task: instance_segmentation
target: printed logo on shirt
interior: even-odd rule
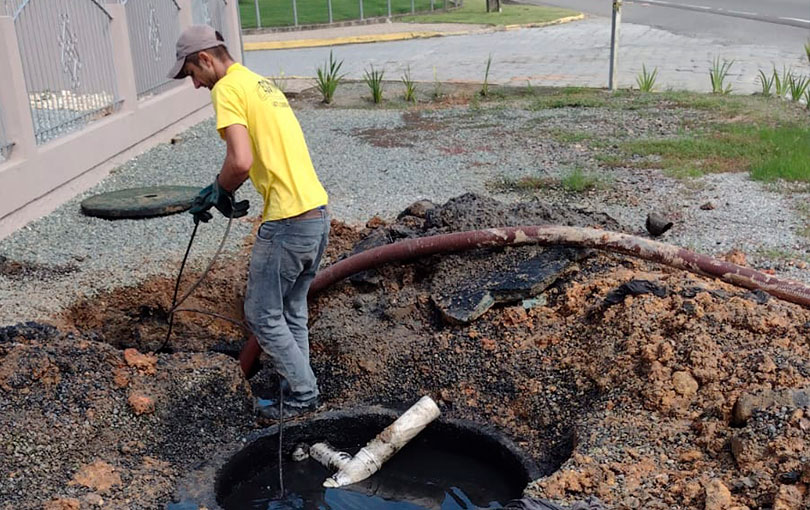
[[[265,101],[269,100],[273,100],[272,103],[274,107],[290,107],[282,92],[278,88],[274,86],[270,80],[263,79],[258,82],[258,93],[260,98]]]

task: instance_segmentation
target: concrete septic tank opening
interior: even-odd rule
[[[215,484],[216,500],[225,510],[254,507],[339,510],[345,508],[408,509],[498,508],[509,500],[520,497],[528,482],[550,473],[542,472],[533,459],[519,449],[511,440],[490,427],[468,421],[438,418],[396,455],[375,475],[361,483],[338,489],[324,489],[321,484],[331,473],[311,459],[295,463],[289,458],[296,445],[327,441],[335,447],[353,454],[398,417],[400,412],[376,407],[324,413],[308,421],[284,424],[283,443],[285,497],[280,499],[278,465],[278,427],[269,428],[229,459],[218,471]]]

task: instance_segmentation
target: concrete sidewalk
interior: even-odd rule
[[[556,25],[584,19],[584,15],[580,14],[542,23],[500,26],[452,23],[419,23],[387,22],[297,30],[256,32],[243,36],[244,51],[252,51],[303,48],[352,44],[396,41],[444,36],[481,34],[513,29]]]
[[[414,81],[481,81],[488,56],[492,56],[490,83],[520,85],[606,87],[608,79],[611,23],[609,18],[588,17],[584,20],[543,28],[525,28],[514,30],[454,26],[446,29],[455,37],[406,40],[359,45],[349,43],[346,38],[358,35],[356,30],[383,30],[390,34],[402,34],[405,27],[411,29],[414,25],[395,23],[372,27],[344,27],[350,30],[335,29],[344,45],[337,47],[313,47],[245,52],[247,67],[267,76],[312,77],[332,50],[348,79],[362,79],[364,70],[371,66],[389,71],[392,77],[409,68]],[[751,93],[759,90],[758,71],[786,68],[801,76],[810,74],[810,66],[802,48],[795,48],[731,43],[727,41],[680,35],[648,26],[627,23],[622,25],[618,77],[620,88],[636,87],[635,80],[643,65],[649,70],[658,69],[657,90],[671,89],[704,92],[711,90],[708,70],[713,59],[719,58],[734,62],[726,82],[732,85],[734,93]],[[295,32],[285,37],[311,37],[308,32]],[[322,46],[337,44],[336,39],[326,37]],[[465,34],[464,29],[478,31]],[[279,37],[281,33],[263,37]]]

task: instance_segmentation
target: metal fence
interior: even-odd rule
[[[137,92],[139,98],[156,94],[175,86],[179,83],[167,78],[166,74],[175,62],[175,44],[180,34],[180,7],[175,0],[107,0],[114,2],[119,2],[125,5],[127,21]]]
[[[225,22],[225,11],[227,4],[227,0],[192,0],[192,18],[194,24],[205,24],[213,27],[222,34],[228,48],[233,48],[234,38],[227,26]]]
[[[94,120],[110,114],[116,109],[119,103],[110,32],[111,17],[97,0],[23,0],[16,3],[13,15],[37,144],[41,144],[79,128]]]
[[[400,15],[428,13],[435,10],[443,10],[460,6],[463,0],[239,0],[239,4],[243,28],[256,28],[293,25],[330,24],[336,22],[349,20],[395,16]]]

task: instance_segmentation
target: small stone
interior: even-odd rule
[[[114,486],[120,486],[122,483],[120,476],[110,464],[99,460],[92,464],[83,466],[76,474],[68,485],[80,485],[101,492],[107,491]]]
[[[135,415],[152,414],[155,410],[155,404],[153,399],[145,395],[137,393],[133,393],[128,397],[128,402]]]
[[[679,460],[683,462],[693,462],[702,459],[703,455],[701,451],[697,450],[689,450],[680,454]]]
[[[157,357],[153,355],[139,353],[139,351],[133,348],[129,348],[124,350],[124,359],[128,366],[135,368],[140,372],[148,375],[152,375],[156,373],[156,369]]]
[[[770,373],[774,372],[777,368],[773,361],[769,356],[765,355],[758,368],[759,372],[764,373]]]
[[[794,485],[781,485],[774,499],[773,510],[802,510],[804,501],[806,489],[804,486]]]
[[[712,479],[705,487],[706,498],[705,505],[705,510],[726,510],[731,507],[731,493],[724,483],[718,479]]]
[[[429,211],[436,208],[436,205],[428,200],[420,200],[413,203],[404,210],[399,216],[409,215],[424,219]]]
[[[122,367],[118,367],[113,370],[113,383],[115,387],[120,388],[124,388],[128,386],[130,381],[128,371]]]
[[[724,254],[722,258],[726,261],[737,265],[744,266],[746,265],[747,261],[745,253],[736,249],[734,249]]]
[[[383,219],[376,215],[366,222],[366,227],[370,229],[375,229],[379,227],[383,227],[387,224],[386,223]]]
[[[801,471],[790,471],[779,474],[779,483],[788,485],[797,483],[800,479],[802,474]]]
[[[495,340],[488,338],[482,338],[481,340],[482,348],[483,350],[488,351],[494,351],[496,348],[496,344]]]
[[[675,391],[682,396],[687,397],[694,396],[699,387],[697,382],[689,372],[681,371],[673,373],[672,381]]]
[[[97,506],[99,507],[104,505],[104,500],[99,494],[95,493],[89,493],[82,498],[88,504],[92,506]]]
[[[80,503],[78,499],[72,498],[59,498],[46,502],[43,506],[43,510],[80,510]]]
[[[715,205],[711,202],[707,202],[703,204],[700,207],[701,210],[713,210],[715,209]]]

